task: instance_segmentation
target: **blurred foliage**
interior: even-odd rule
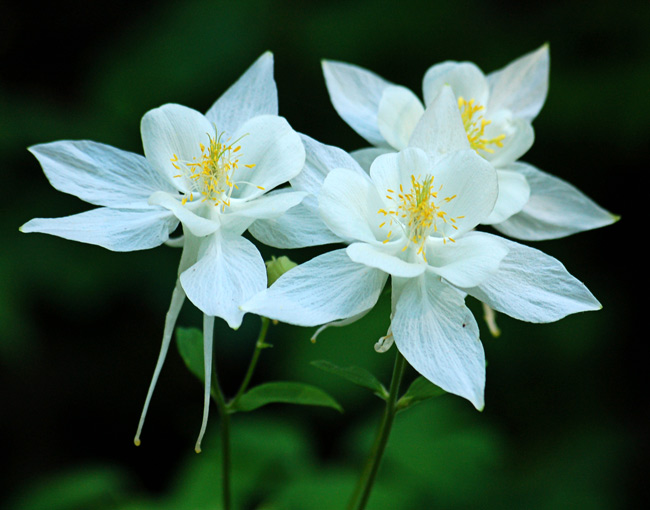
[[[0,3],[0,146],[5,194],[0,225],[4,243],[0,255],[0,385],[2,392],[0,503],[17,510],[218,508],[218,420],[215,412],[200,457],[191,451],[201,418],[202,391],[175,351],[170,353],[152,402],[140,449],[131,442],[157,356],[164,318],[174,283],[179,252],[169,248],[120,254],[47,236],[19,234],[18,227],[30,218],[64,216],[88,209],[87,205],[50,187],[26,146],[61,139],[91,139],[141,153],[139,119],[148,109],[173,101],[204,111],[264,50],[274,51],[281,112],[299,132],[352,151],[365,142],[339,119],[329,102],[319,66],[323,57],[356,63],[419,93],[423,74],[430,65],[446,59],[472,60],[488,73],[548,41],[551,48],[551,84],[548,100],[535,124],[537,139],[524,160],[571,182],[623,220],[611,227],[536,246],[561,260],[602,302],[604,309],[546,325],[528,325],[499,315],[502,337],[493,340],[485,327],[482,334],[489,362],[485,412],[477,414],[467,402],[449,395],[427,401],[398,416],[369,509],[433,508],[610,509],[643,507],[648,456],[648,419],[640,299],[632,298],[647,257],[643,247],[628,247],[644,187],[636,184],[645,174],[650,77],[650,3],[644,1],[480,2],[474,0],[328,1],[251,0],[234,3],[194,0],[184,2],[66,1],[46,4],[27,1]],[[361,366],[387,384],[393,356],[376,354],[371,346],[388,328],[389,301],[384,297],[373,312],[354,325],[325,330],[312,345],[312,329],[272,326],[254,383],[285,379],[323,386],[347,412],[275,404],[233,419],[235,501],[242,509],[341,509],[351,491],[378,422],[382,402],[365,390],[315,368],[310,361],[327,360],[340,367]],[[224,392],[233,395],[255,344],[258,320],[249,316],[235,334],[218,320],[215,351]],[[200,314],[187,305],[178,325],[199,326]],[[321,251],[316,249],[291,252],[291,258],[300,263]],[[265,259],[283,254],[263,247]]]

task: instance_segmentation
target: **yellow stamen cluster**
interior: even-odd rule
[[[212,201],[216,207],[220,205],[223,211],[229,205],[233,189],[239,189],[233,178],[235,172],[239,167],[241,145],[237,145],[241,138],[232,143],[222,141],[223,133],[218,134],[215,129],[215,136],[213,137],[208,134],[209,144],[206,148],[205,144],[199,143],[201,154],[200,158],[193,157],[192,161],[182,162],[175,153],[171,159],[172,165],[183,173],[173,176],[177,178],[188,177],[193,190],[181,200],[183,205],[194,200],[194,191],[202,196],[202,201]],[[253,168],[255,164],[245,164],[246,168]]]
[[[492,122],[485,119],[483,115],[479,113],[485,108],[481,105],[475,102],[474,98],[467,102],[463,97],[458,97],[458,105],[461,115],[463,123],[471,148],[478,152],[480,150],[490,153],[494,153],[494,149],[491,145],[501,148],[506,135],[501,134],[494,138],[489,139],[485,138],[485,128]]]
[[[456,220],[464,216],[450,217],[436,202],[446,204],[455,199],[457,195],[450,196],[439,200],[438,196],[442,189],[441,185],[437,190],[433,188],[434,176],[426,176],[423,180],[411,174],[411,189],[408,193],[404,191],[403,184],[399,188],[399,192],[388,188],[386,198],[396,202],[395,208],[390,210],[381,209],[377,212],[387,218],[379,225],[380,229],[387,225],[392,228],[394,220],[404,232],[408,241],[401,251],[406,251],[411,243],[418,247],[417,254],[422,256],[426,263],[425,242],[431,231],[438,232],[438,227],[440,223],[448,224],[457,231]],[[383,244],[390,242],[393,231],[390,229]],[[446,236],[442,241],[456,242],[452,237]]]

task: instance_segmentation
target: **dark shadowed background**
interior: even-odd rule
[[[0,253],[0,505],[19,510],[81,509],[218,508],[218,416],[213,412],[202,455],[192,452],[202,413],[202,390],[172,348],[155,394],[139,449],[131,444],[156,357],[180,252],[166,247],[124,254],[44,235],[20,235],[18,227],[31,218],[64,216],[89,209],[87,204],[51,188],[27,146],[62,139],[88,139],[142,153],[138,122],[147,110],[172,101],[203,111],[265,50],[273,51],[281,112],[296,130],[349,151],[366,145],[331,108],[319,65],[323,57],[355,63],[420,93],[424,71],[442,60],[472,60],[488,73],[549,41],[552,56],[549,98],[534,124],[537,142],[522,159],[569,181],[623,220],[604,229],[533,245],[560,259],[602,301],[602,311],[571,316],[555,324],[533,325],[498,317],[503,334],[495,340],[482,328],[488,363],[486,410],[478,414],[467,401],[449,396],[429,401],[398,417],[369,509],[489,508],[536,509],[615,509],[640,507],[647,498],[648,424],[646,341],[642,290],[647,287],[647,252],[639,205],[646,203],[650,71],[650,3],[629,1],[480,2],[476,1],[240,1],[133,2],[96,0],[41,3],[26,1],[0,3],[0,170],[5,188],[0,226],[3,243]],[[382,408],[380,400],[309,365],[319,359],[368,368],[387,383],[393,356],[376,354],[371,346],[387,330],[389,306],[385,299],[369,317],[350,327],[327,331],[312,345],[310,329],[273,326],[255,381],[286,379],[320,384],[341,402],[346,412],[275,405],[233,419],[236,504],[241,508],[342,509],[370,442]],[[216,353],[224,390],[232,394],[243,374],[257,334],[258,318],[251,316],[235,334],[218,320]],[[200,315],[187,305],[178,324],[200,327]],[[307,261],[317,250],[300,250],[291,257]],[[262,248],[265,258],[281,252]]]

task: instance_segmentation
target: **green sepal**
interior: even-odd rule
[[[205,382],[204,365],[203,334],[199,329],[193,328],[184,328],[180,327],[176,329],[176,343],[180,354],[189,371],[194,375],[203,383]]]
[[[356,366],[344,367],[340,367],[326,360],[311,361],[312,365],[326,372],[336,375],[349,381],[359,386],[364,387],[373,391],[381,398],[385,400],[388,396],[388,392],[378,379],[366,369]]]
[[[249,390],[236,400],[233,404],[232,411],[251,411],[271,403],[282,403],[330,407],[340,412],[344,412],[342,408],[335,399],[319,388],[314,386],[302,383],[281,381],[282,382],[272,382],[259,385]]]
[[[434,384],[422,376],[418,376],[411,384],[406,392],[398,401],[396,405],[397,411],[401,411],[430,398],[437,397],[446,394],[445,390]]]

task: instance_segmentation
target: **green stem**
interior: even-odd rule
[[[266,317],[261,317],[261,327],[253,354],[248,368],[241,385],[235,396],[229,401],[228,406],[229,410],[234,407],[239,399],[245,392],[249,384],[255,370],[261,350],[269,346],[265,341],[270,322],[270,319]]]
[[[348,510],[363,510],[368,502],[381,461],[388,441],[392,426],[397,410],[396,406],[399,389],[406,365],[405,359],[396,348],[397,352],[388,396],[383,416],[368,458],[354,492],[348,506]]]
[[[222,467],[222,498],[224,510],[231,510],[231,459],[230,436],[230,415],[228,411],[223,393],[218,382],[216,364],[213,359],[213,365],[212,394],[217,406],[220,417],[221,427]]]
[[[227,403],[218,381],[217,369],[215,360],[213,358],[212,383],[212,395],[216,404],[221,423],[222,474],[222,498],[224,510],[231,510],[232,505],[231,490],[231,465],[230,414],[237,401],[246,390],[251,380],[258,361],[259,356],[262,349],[269,346],[265,342],[270,322],[268,318],[262,316],[262,323],[255,349],[250,363],[241,385],[234,398]]]

